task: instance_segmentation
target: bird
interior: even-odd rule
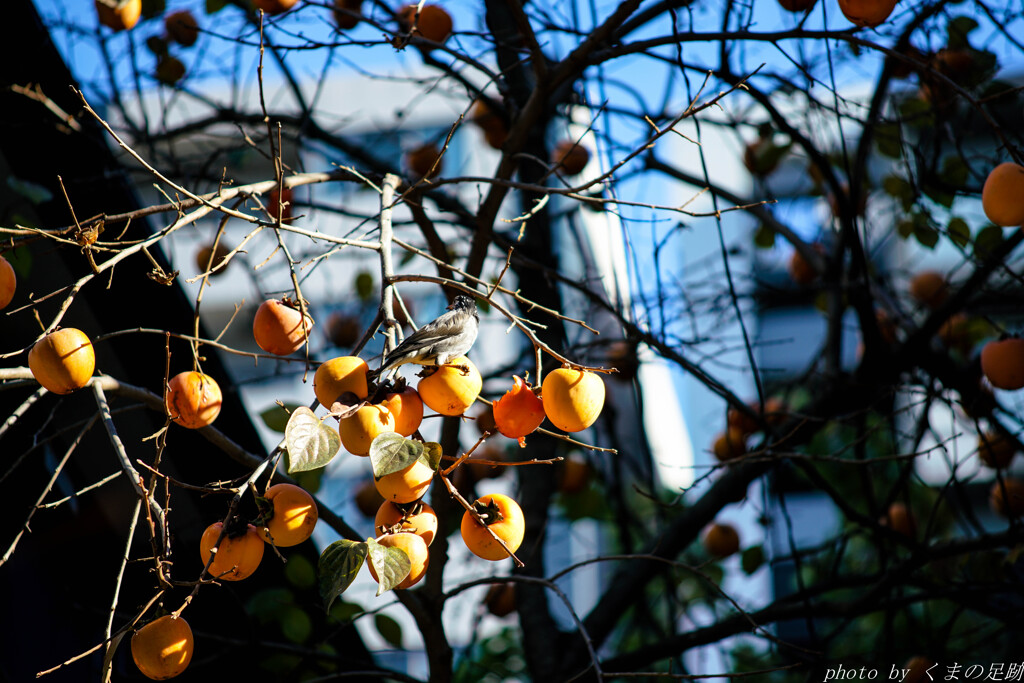
[[[420,328],[408,337],[384,358],[380,367],[369,374],[373,378],[407,363],[429,366],[447,366],[450,360],[466,354],[473,345],[477,337],[479,328],[479,316],[474,299],[464,295],[457,295],[444,314]]]

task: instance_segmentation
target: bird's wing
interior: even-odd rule
[[[387,357],[383,367],[391,365],[393,361],[397,361],[409,354],[427,348],[444,339],[459,334],[460,328],[455,319],[457,311],[450,311],[440,316],[433,321],[425,325],[405,339]]]

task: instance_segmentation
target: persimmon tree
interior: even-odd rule
[[[817,680],[840,665],[926,669],[934,664],[1010,662],[1017,653],[1024,479],[1017,471],[1024,367],[1017,331],[1024,161],[1022,8],[1011,2],[760,1],[744,4],[668,0],[548,4],[515,0],[394,6],[381,2],[96,0],[96,12],[38,3],[76,82],[13,82],[7,94],[51,130],[117,158],[108,174],[127,193],[100,197],[89,171],[12,176],[1,230],[0,293],[4,325],[0,443],[13,444],[0,483],[22,507],[11,506],[0,571],[26,571],[40,528],[90,529],[88,515],[67,512],[96,499],[111,522],[103,553],[111,594],[88,610],[90,645],[28,666],[44,675],[137,676],[128,651],[141,669],[197,678],[220,670],[299,680],[630,680],[755,673],[785,680]],[[422,351],[443,367],[376,371],[399,344],[442,312],[479,315],[482,334],[468,352]],[[660,371],[701,397],[685,411],[695,446],[658,440],[656,421],[681,422],[650,389]],[[423,651],[422,671],[367,652],[360,638],[373,630],[393,647]],[[566,561],[557,552],[580,519],[593,518],[584,557]],[[379,586],[377,602],[347,602],[347,590],[365,563]],[[337,491],[342,461],[361,465],[373,488]],[[458,625],[444,608],[473,593],[483,602]],[[278,407],[243,402],[252,387],[277,392]],[[417,632],[413,641],[384,610],[394,601]],[[245,413],[275,432],[278,443],[260,444]],[[228,316],[209,315],[210,296],[234,304]],[[328,542],[315,550],[306,542],[318,522]],[[119,306],[142,292],[158,305]],[[147,645],[146,633],[181,638]],[[223,603],[242,616],[225,624]]]

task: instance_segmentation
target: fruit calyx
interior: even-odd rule
[[[490,500],[485,504],[478,500],[471,506],[473,511],[478,515],[483,523],[488,526],[500,522],[504,520],[504,516],[501,512],[500,508],[494,500]]]

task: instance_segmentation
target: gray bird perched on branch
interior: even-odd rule
[[[428,366],[433,365],[441,366],[448,364],[450,360],[467,353],[477,338],[479,326],[479,318],[475,301],[468,296],[458,295],[447,308],[447,312],[420,328],[408,337],[385,357],[380,368],[370,373],[370,378],[375,378],[402,365],[409,363]]]

